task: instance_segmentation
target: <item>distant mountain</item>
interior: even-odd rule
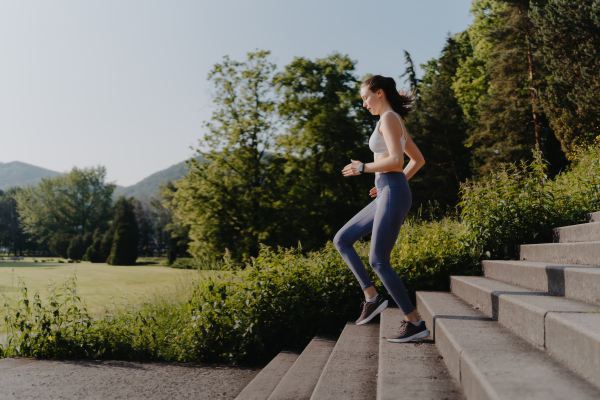
[[[132,196],[138,199],[149,199],[157,195],[158,189],[161,184],[170,180],[173,181],[180,180],[188,171],[185,164],[185,161],[184,161],[152,174],[136,184],[126,187],[117,187],[113,195],[115,198],[121,195],[128,197]],[[198,156],[198,161],[203,162],[202,158]]]
[[[14,160],[13,162],[5,163],[0,162],[0,190],[5,190],[12,186],[24,186],[28,184],[35,185],[40,182],[43,177],[52,177],[61,175],[61,173]]]

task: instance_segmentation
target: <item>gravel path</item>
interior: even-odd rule
[[[233,399],[260,372],[260,368],[248,368],[206,364],[180,364],[107,361],[38,360],[25,358],[0,359],[0,399],[167,399]]]

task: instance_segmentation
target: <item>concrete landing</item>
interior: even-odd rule
[[[146,399],[199,399],[203,400],[216,399],[233,399],[259,372],[261,368],[240,368],[220,365],[123,362],[119,361],[78,361],[38,360],[27,358],[0,359],[0,399],[125,399],[129,400]]]

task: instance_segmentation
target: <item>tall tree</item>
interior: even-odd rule
[[[134,265],[138,256],[139,230],[135,213],[135,198],[127,198],[120,196],[117,200],[115,206],[115,216],[110,228],[106,233],[103,240],[102,245],[103,250],[106,251],[106,244],[110,242],[110,252],[107,259],[107,263],[113,265]]]
[[[209,76],[215,86],[215,109],[211,121],[206,126],[208,131],[200,143],[207,151],[198,150],[198,154],[208,161],[200,164],[196,158],[189,161],[190,170],[176,185],[178,189],[170,203],[176,220],[190,227],[190,252],[197,257],[221,257],[228,248],[234,259],[240,261],[248,261],[250,257],[258,254],[260,243],[277,244],[277,239],[273,234],[280,222],[274,209],[284,195],[277,186],[278,177],[283,173],[284,160],[274,152],[274,136],[278,130],[276,105],[271,82],[275,67],[269,60],[269,51],[249,52],[247,62],[234,61],[225,56],[223,62],[215,65]]]
[[[600,134],[600,0],[550,0],[547,5],[533,5],[531,12],[532,21],[538,32],[538,40],[541,45],[541,54],[546,66],[550,72],[547,89],[541,90],[542,103],[547,111],[551,125],[561,142],[562,148],[565,152],[572,152],[577,146],[591,144]]]
[[[275,84],[283,99],[279,109],[280,116],[286,121],[287,133],[279,137],[279,146],[288,159],[288,192],[288,215],[296,215],[294,219],[285,222],[294,224],[280,233],[286,244],[300,239],[303,247],[309,249],[324,245],[349,219],[372,199],[367,194],[373,183],[373,175],[349,179],[342,177],[341,170],[353,159],[368,162],[373,157],[367,145],[368,137],[377,121],[363,109],[360,97],[360,83],[355,74],[355,63],[347,56],[335,53],[325,58],[313,60],[296,57],[275,79]]]
[[[42,241],[50,240],[53,235],[63,233],[71,237],[83,233],[92,232],[98,228],[105,229],[111,217],[112,203],[112,194],[116,185],[105,182],[106,172],[105,167],[96,167],[83,169],[73,168],[69,173],[51,178],[44,178],[37,186],[28,186],[16,194],[16,198],[20,215],[27,232]]]
[[[554,134],[550,128],[544,111],[540,103],[538,94],[545,86],[544,77],[547,71],[535,46],[536,31],[528,16],[530,1],[520,0],[503,0],[505,7],[497,13],[500,24],[489,31],[488,38],[493,47],[488,68],[488,74],[491,78],[492,91],[480,108],[480,119],[470,139],[471,143],[475,145],[474,156],[474,166],[476,174],[481,175],[499,167],[502,162],[516,162],[520,160],[529,160],[532,156],[532,149],[538,146],[551,164],[551,172],[555,173],[565,166],[566,159]]]
[[[9,254],[12,252],[16,255],[23,255],[23,251],[32,248],[27,232],[25,232],[17,207],[16,195],[22,189],[14,187],[4,191],[0,190],[0,247],[6,248]]]
[[[425,71],[420,88],[420,95],[412,113],[407,120],[407,129],[414,141],[425,156],[426,164],[410,181],[413,198],[413,210],[418,209],[420,205],[435,201],[444,208],[448,206],[453,207],[457,204],[460,183],[470,176],[469,162],[470,164],[469,150],[464,144],[467,134],[467,126],[462,109],[458,103],[452,86],[454,77],[461,61],[472,54],[467,32],[448,38],[439,58],[429,61],[424,67]]]

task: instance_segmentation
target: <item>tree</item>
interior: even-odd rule
[[[247,62],[237,62],[224,57],[223,62],[215,65],[208,78],[215,84],[216,93],[214,102],[216,107],[211,122],[206,124],[208,132],[200,142],[208,151],[197,151],[207,161],[201,164],[195,157],[188,162],[189,172],[179,181],[175,183],[177,190],[169,206],[173,211],[175,219],[185,226],[190,226],[190,241],[189,251],[196,257],[220,258],[228,247],[234,260],[245,261],[258,254],[260,242],[275,244],[278,240],[273,234],[279,224],[274,208],[281,200],[283,193],[278,191],[276,181],[282,173],[285,160],[274,152],[273,136],[278,132],[276,108],[271,81],[276,66],[268,61],[269,52],[260,51],[249,54]]]
[[[68,233],[62,232],[59,231],[52,235],[49,240],[49,248],[51,252],[63,258],[69,258],[68,251],[73,235]]]
[[[154,220],[153,220],[148,202],[143,202],[136,199],[134,202],[134,211],[139,229],[139,233],[138,254],[144,256],[152,256],[156,249]]]
[[[107,263],[111,265],[121,265],[123,266],[134,265],[138,256],[138,249],[139,235],[137,226],[129,223],[119,223],[115,233],[110,255],[107,260]]]
[[[564,151],[570,153],[578,146],[591,144],[600,134],[600,47],[600,1],[596,0],[550,0],[547,5],[533,5],[530,16],[534,25],[538,32],[538,40],[540,44],[542,58],[550,74],[547,88],[541,91],[542,104],[546,110],[551,125],[560,141]]]
[[[106,261],[107,257],[104,257],[102,251],[102,238],[97,237],[93,242],[92,245],[88,247],[84,256],[83,260],[92,262],[93,263],[102,263]]]
[[[87,249],[91,244],[89,241],[91,238],[91,234],[85,236],[83,235],[78,235],[73,237],[70,242],[67,252],[68,258],[75,260],[82,260],[85,254]]]
[[[0,247],[5,247],[10,255],[11,250],[16,255],[23,255],[23,251],[32,248],[32,244],[29,239],[29,235],[25,231],[17,207],[16,195],[22,189],[14,187],[4,191],[0,190]]]
[[[418,97],[419,95],[420,85],[422,80],[418,79],[416,75],[416,70],[414,64],[410,55],[405,49],[404,53],[407,66],[405,73],[400,76],[401,78],[406,76],[405,83],[409,83],[411,91]]]
[[[172,232],[169,225],[173,223],[172,211],[164,204],[172,200],[173,194],[177,189],[171,180],[160,185],[158,192],[158,196],[150,199],[150,214],[153,221],[154,229],[154,234],[157,252],[159,256],[165,253],[169,247],[169,242]],[[183,247],[187,250],[187,244],[189,241],[189,235],[185,235],[188,239]]]
[[[448,206],[453,207],[457,204],[460,183],[470,176],[470,164],[469,149],[463,144],[467,137],[468,126],[464,118],[463,112],[456,98],[453,88],[453,80],[461,62],[472,54],[467,32],[448,38],[439,58],[430,61],[422,67],[426,70],[420,85],[420,95],[412,113],[407,120],[407,130],[425,157],[427,163],[410,181],[413,197],[413,211],[430,201],[436,202],[444,208]],[[407,73],[412,68],[410,64]]]
[[[139,231],[135,214],[134,207],[135,198],[128,199],[121,195],[115,202],[115,215],[110,227],[103,239],[101,248],[104,254],[108,242],[110,246],[109,255],[105,258],[106,262],[112,265],[134,265],[138,255]],[[117,233],[121,228],[121,235],[117,238]],[[134,243],[132,250],[126,246],[131,246]]]
[[[54,235],[58,233],[72,236],[93,231],[97,228],[105,229],[111,217],[112,194],[116,185],[105,182],[106,171],[104,167],[97,167],[83,169],[73,168],[69,173],[51,178],[45,178],[36,186],[29,186],[18,192],[16,198],[18,205],[18,209],[26,231],[42,242],[48,240]]]
[[[280,182],[281,190],[287,193],[287,198],[281,209],[283,218],[279,218],[279,240],[282,245],[291,246],[300,240],[303,248],[310,250],[323,245],[354,215],[372,199],[368,195],[369,189],[373,187],[373,176],[342,178],[341,171],[344,166],[350,163],[350,159],[369,161],[373,158],[367,144],[368,138],[378,121],[364,109],[360,97],[360,82],[355,74],[355,62],[347,56],[335,53],[327,57],[314,60],[296,58],[277,75],[274,81],[279,94],[283,97],[278,113],[286,122],[287,133],[278,138],[279,149],[284,153],[288,161],[286,168],[287,174]]]
[[[475,146],[473,160],[474,172],[480,176],[499,167],[501,163],[529,160],[532,156],[532,151],[536,146],[540,148],[545,158],[550,161],[552,173],[556,173],[566,165],[566,159],[554,134],[550,128],[544,111],[539,100],[538,93],[546,87],[544,78],[548,73],[535,46],[536,31],[528,16],[529,1],[521,0],[502,1],[506,6],[497,14],[500,24],[489,31],[487,37],[493,47],[487,71],[493,89],[479,108],[480,118],[468,141]]]

